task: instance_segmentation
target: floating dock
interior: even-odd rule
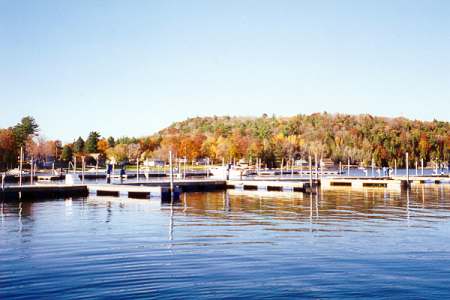
[[[431,176],[411,176],[410,175],[409,180],[411,184],[446,184],[450,183],[450,177],[447,175],[433,175]],[[407,179],[403,176],[399,177],[400,176],[394,176],[393,179],[400,179],[405,180]]]
[[[65,175],[40,175],[38,176],[37,177],[37,181],[56,181],[63,180],[65,177]]]
[[[62,185],[47,184],[43,185],[31,185],[17,186],[5,187],[4,189],[0,189],[0,201],[13,201],[21,199],[53,198],[78,197],[84,197],[88,195],[88,190],[86,185]]]
[[[143,198],[148,199],[152,197],[157,197],[166,198],[168,195],[170,198],[170,193],[169,188],[158,186],[151,186],[153,187],[145,186],[116,185],[115,184],[101,185],[97,185],[87,185],[87,187],[89,194],[94,194],[98,196],[115,196],[119,197],[122,196],[132,198]]]
[[[294,181],[290,181],[278,180],[279,181],[271,180],[227,180],[226,183],[227,188],[232,188],[246,190],[255,190],[278,191],[284,191],[305,192],[310,186],[309,182],[304,180],[302,181],[298,180]]]
[[[242,191],[246,190],[292,192],[313,192],[308,179],[281,178],[277,180],[258,180],[249,178],[244,180],[183,179],[173,180],[174,192],[170,190],[170,180],[160,180],[115,184],[76,184],[72,185],[62,184],[41,184],[17,186],[7,186],[0,190],[0,201],[15,201],[19,199],[57,198],[76,197],[85,197],[91,194],[111,196],[124,196],[132,198],[146,198],[159,197],[163,200],[172,198],[172,196],[181,192],[204,192],[231,188]],[[405,176],[401,177],[324,177],[313,180],[313,187],[320,185],[322,189],[337,187],[347,187],[359,189],[364,188],[377,188],[400,189],[405,188],[412,184],[437,184],[450,183],[450,176],[410,176],[408,182]],[[54,178],[51,176],[41,178],[49,182]]]
[[[380,177],[381,178],[369,177],[370,178],[362,177],[327,177],[320,179],[320,184],[322,188],[337,187],[337,186],[341,187],[364,188],[377,187],[388,188],[392,188],[396,189],[406,187],[408,186],[407,180],[402,178],[396,179]]]

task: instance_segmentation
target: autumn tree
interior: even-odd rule
[[[0,169],[6,168],[10,166],[16,162],[17,156],[15,136],[13,130],[9,129],[0,129]]]

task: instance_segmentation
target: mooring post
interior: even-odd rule
[[[19,173],[19,186],[22,186],[22,178],[23,162],[23,147],[21,147],[20,150],[20,156]]]
[[[139,158],[137,158],[136,161],[136,165],[137,171],[136,170],[137,175],[136,173],[137,179],[137,183],[139,183]]]
[[[395,158],[394,163],[394,175],[397,176],[397,162]]]
[[[316,182],[317,182],[319,178],[318,173],[318,156],[319,155],[315,154],[315,174]]]
[[[2,175],[2,179],[1,186],[2,190],[4,190],[5,184],[5,182],[6,172],[3,172]]]
[[[295,176],[294,175],[294,158],[291,158],[291,177]]]
[[[309,157],[309,173],[310,177],[309,175],[310,187],[310,188],[312,192],[313,183],[312,172],[312,159],[310,154]]]
[[[436,157],[435,163],[435,167],[436,165],[435,170],[436,175],[438,175],[438,161]]]
[[[84,179],[85,165],[85,156],[82,156],[82,171],[81,169],[82,173],[82,183],[84,183]]]
[[[322,181],[323,173],[323,159],[321,156],[320,162],[320,166],[319,164],[320,168],[320,177]]]
[[[374,169],[375,165],[374,160],[372,157],[371,168],[371,174],[373,178],[374,176]]]
[[[76,174],[77,159],[75,155],[74,158],[74,162],[73,169],[73,173]]]
[[[347,173],[348,176],[350,176],[350,158],[348,158]]]
[[[409,154],[410,153],[406,152],[406,171],[407,183],[408,188],[409,186]]]
[[[33,182],[33,165],[34,167],[33,162],[33,158],[31,158],[30,161],[30,183],[32,186]]]
[[[280,170],[280,176],[284,175],[283,174],[283,170],[284,160],[284,156],[281,161]]]
[[[303,174],[303,160],[301,156],[300,158],[300,175],[302,178]]]
[[[415,175],[418,176],[418,162],[416,159],[415,164]]]
[[[422,157],[421,162],[421,174],[423,177],[424,173],[424,160]]]
[[[174,192],[173,191],[173,175],[172,158],[172,151],[169,151],[169,169],[170,185],[170,193]]]

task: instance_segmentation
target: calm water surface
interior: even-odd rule
[[[450,186],[414,186],[410,192],[391,191],[372,189],[357,191],[346,189],[329,190],[313,196],[296,193],[221,192],[183,194],[180,201],[172,205],[155,199],[147,200],[101,197],[0,204],[0,299],[73,298],[162,298],[166,299],[233,298],[290,298],[294,297],[317,298],[450,298]]]

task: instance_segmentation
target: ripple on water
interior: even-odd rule
[[[135,200],[104,197],[16,203],[3,203],[0,210],[0,298],[100,298],[144,298],[155,297],[168,299],[191,298],[271,298],[275,297],[354,298],[426,298],[449,297],[450,269],[448,262],[450,255],[450,191],[448,187],[420,186],[408,192],[388,191],[377,189],[362,191],[339,189],[324,191],[316,195],[238,192],[240,191],[183,194],[180,201],[172,205],[160,203],[156,200]]]

